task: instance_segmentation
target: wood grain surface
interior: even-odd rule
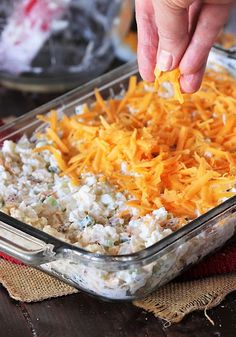
[[[0,286],[0,336],[3,337],[235,337],[236,327],[236,292],[230,295],[217,307],[206,312],[214,322],[214,327],[205,316],[203,312],[196,312],[189,315],[180,323],[167,327],[166,328],[165,323],[140,309],[135,307],[130,303],[116,303],[104,302],[93,298],[81,293],[62,298],[49,300],[39,303],[29,304],[16,302],[10,299],[5,289]]]

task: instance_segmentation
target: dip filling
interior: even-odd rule
[[[184,95],[184,104],[179,104],[173,99],[172,86],[164,82],[157,95],[153,85],[143,82],[131,77],[128,89],[120,95],[104,100],[98,90],[95,91],[96,102],[90,106],[84,105],[77,107],[75,114],[69,117],[54,111],[50,112],[48,116],[39,116],[47,125],[43,131],[35,133],[31,140],[24,136],[16,142],[6,139],[0,151],[0,209],[11,216],[35,227],[62,240],[89,251],[102,254],[117,255],[134,253],[154,244],[191,220],[213,208],[235,194],[236,156],[236,91],[235,80],[228,75],[211,71],[206,74],[201,90],[193,95]]]

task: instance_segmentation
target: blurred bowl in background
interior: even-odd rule
[[[23,91],[38,92],[57,92],[69,90],[90,80],[102,74],[110,65],[115,57],[115,50],[117,47],[117,41],[121,41],[128,31],[132,22],[134,9],[134,0],[71,0],[67,10],[57,23],[56,27],[30,65],[29,69],[20,74],[15,74],[5,69],[0,71],[0,83],[4,86],[13,89],[18,89]],[[1,0],[0,7],[0,34],[2,34],[12,15],[19,1],[13,0]]]

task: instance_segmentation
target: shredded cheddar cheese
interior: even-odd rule
[[[217,39],[216,43],[218,43],[224,47],[224,48],[229,49],[236,45],[236,38],[234,34],[228,32],[224,32],[224,31],[220,33]]]
[[[137,38],[137,33],[132,31],[128,31],[130,32],[125,36],[123,40],[124,44],[128,45],[135,54],[137,51],[137,47],[138,43]]]
[[[192,219],[214,207],[225,199],[236,193],[232,190],[235,186],[236,168],[236,89],[235,80],[227,74],[212,72],[206,74],[203,82],[202,89],[193,95],[186,95],[182,105],[159,96],[155,92],[154,87],[132,77],[127,91],[123,98],[111,98],[105,101],[100,92],[95,90],[96,102],[89,107],[85,104],[81,115],[64,116],[59,120],[54,111],[50,116],[40,118],[50,124],[45,134],[40,136],[48,139],[48,145],[36,149],[37,152],[48,150],[53,154],[58,163],[62,175],[67,174],[72,178],[75,183],[79,183],[81,173],[88,172],[100,174],[120,190],[125,191],[134,198],[128,203],[139,210],[141,215],[163,206],[177,217]],[[171,75],[172,80],[178,78],[178,71]]]
[[[184,101],[183,95],[180,88],[179,80],[181,75],[179,69],[173,69],[175,70],[165,72],[161,71],[157,68],[155,70],[155,81],[154,86],[157,92],[162,83],[167,82],[171,83],[172,87],[173,85],[174,94],[173,98],[174,100],[178,100],[181,105]]]

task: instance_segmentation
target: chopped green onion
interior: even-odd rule
[[[48,197],[47,201],[52,207],[56,207],[58,204],[57,200],[51,196],[49,197]]]

